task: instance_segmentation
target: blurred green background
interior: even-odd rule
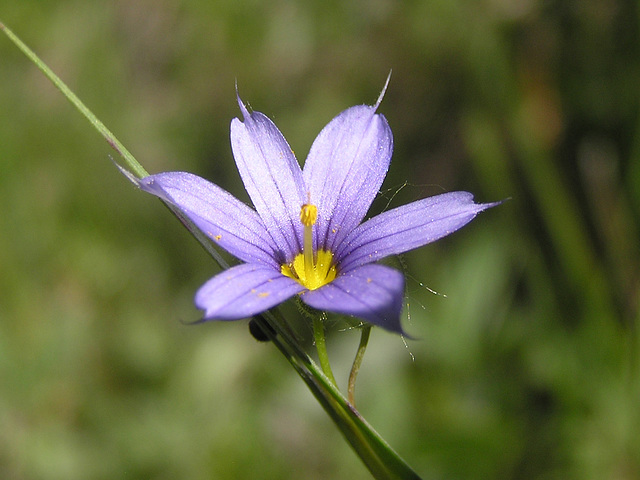
[[[397,2],[390,0],[309,1],[157,0],[100,2],[24,0],[2,4],[0,17],[54,69],[150,171],[185,170],[204,176],[247,201],[229,149],[229,121],[239,114],[234,89],[236,78],[243,100],[275,120],[302,161],[314,137],[333,116],[353,104],[374,103],[390,69],[393,78],[379,111],[388,118],[396,139],[390,172],[372,212],[445,191],[470,190],[481,202],[512,198],[449,238],[407,254],[396,263],[408,273],[404,327],[419,340],[403,342],[398,336],[375,330],[358,380],[359,410],[425,479],[640,479],[640,390],[638,364],[640,205],[639,53],[638,4],[632,1],[438,0]],[[368,478],[368,474],[285,360],[272,346],[257,343],[248,333],[246,321],[186,326],[199,316],[192,304],[193,292],[217,270],[212,260],[157,200],[134,189],[111,164],[109,146],[3,35],[0,45],[0,479],[285,479]],[[336,327],[328,341],[335,370],[343,386],[359,336]]]

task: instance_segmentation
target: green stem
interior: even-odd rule
[[[117,165],[123,174],[136,185],[136,178],[143,178],[149,175],[147,171],[115,136],[86,106],[67,86],[45,63],[4,24],[0,20],[0,28],[7,36],[45,75],[63,94],[89,121],[102,135],[123,159],[129,170]],[[225,269],[229,266],[213,246],[207,236],[203,233],[181,212],[175,207],[165,203],[170,210],[175,214],[214,259],[221,268]]]
[[[258,321],[267,321],[273,330],[265,326],[265,333],[282,353],[300,376],[341,432],[350,445],[366,466],[375,479],[382,480],[392,479],[405,480],[419,480],[420,478],[411,468],[371,426],[340,392],[336,386],[322,370],[301,348],[297,340],[293,338],[286,327],[286,322],[277,308],[262,313]]]
[[[124,160],[129,169],[133,172],[136,177],[141,178],[148,176],[148,173],[134,157],[111,132],[84,104],[67,86],[29,47],[25,44],[7,27],[0,20],[0,28],[7,36],[45,75],[65,96],[89,121],[102,135],[111,146]]]
[[[321,367],[325,375],[329,378],[333,385],[337,385],[336,381],[331,368],[326,347],[324,323],[323,321],[324,315],[315,315],[313,321],[314,338]]]
[[[355,386],[356,380],[368,342],[371,330],[371,326],[367,324],[362,327],[361,337],[357,352],[350,373],[348,383],[348,401],[355,407]]]

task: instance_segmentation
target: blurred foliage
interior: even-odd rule
[[[315,135],[335,115],[352,104],[374,102],[390,68],[394,71],[382,107],[396,136],[391,170],[373,211],[456,188],[473,191],[479,201],[512,198],[451,237],[395,260],[407,272],[406,327],[418,340],[408,341],[375,329],[359,378],[358,399],[361,412],[425,479],[632,479],[640,477],[638,334],[640,216],[639,39],[637,2],[619,0],[569,1],[446,0],[250,1],[208,0],[110,2],[25,0],[3,4],[0,18],[38,52],[150,171],[187,170],[208,178],[247,200],[229,151],[228,124],[238,113],[234,95],[235,80],[243,99],[275,120],[302,161]],[[199,317],[191,302],[194,290],[216,271],[211,260],[157,201],[133,189],[109,162],[109,146],[4,36],[0,45],[0,477],[15,479],[105,479],[368,478],[365,470],[277,351],[250,338],[245,322],[184,325]],[[337,374],[343,380],[359,339],[356,332],[335,330],[328,343]]]

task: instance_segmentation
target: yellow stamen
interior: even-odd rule
[[[300,216],[300,221],[304,225],[303,242],[303,251],[295,257],[293,263],[282,265],[281,270],[282,274],[294,279],[310,290],[314,290],[332,281],[336,276],[337,272],[336,268],[333,264],[333,255],[331,251],[321,250],[314,254],[313,247],[313,226],[317,220],[317,208],[314,204],[307,203],[302,206]]]
[[[312,278],[314,267],[313,238],[312,226],[316,223],[317,217],[317,207],[312,204],[303,204],[301,209],[300,218],[301,223],[304,225],[304,235],[303,233],[304,241],[303,247],[304,261],[304,273],[307,278]]]
[[[317,217],[317,207],[312,204],[303,204],[301,209],[300,218],[301,223],[306,227],[311,227],[316,223]]]

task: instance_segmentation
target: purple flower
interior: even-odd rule
[[[417,248],[450,234],[468,223],[480,212],[496,204],[476,204],[469,192],[444,193],[392,209],[361,223],[386,175],[393,149],[392,133],[384,116],[376,113],[384,91],[374,106],[354,106],[339,114],[317,136],[302,170],[285,139],[274,123],[260,112],[249,112],[238,97],[243,120],[236,118],[231,121],[231,144],[238,169],[255,210],[219,187],[195,175],[182,172],[167,172],[149,176],[138,182],[140,188],[176,206],[213,241],[243,262],[216,275],[201,287],[195,297],[196,307],[205,310],[204,320],[237,320],[260,313],[296,295],[311,307],[357,317],[392,331],[402,333],[400,321],[404,292],[404,279],[401,272],[375,262],[385,257]]]

